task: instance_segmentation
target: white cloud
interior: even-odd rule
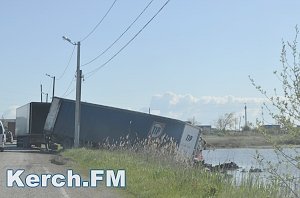
[[[247,97],[237,97],[230,95],[226,96],[219,97],[215,96],[202,96],[200,99],[206,104],[212,103],[216,104],[220,104],[237,103],[249,103],[262,104],[262,103],[267,101],[267,99],[265,98]]]
[[[4,111],[1,115],[1,119],[3,116],[3,118],[8,119],[15,119],[16,117],[16,108],[20,107],[17,105],[13,105],[9,107],[8,108],[8,109]]]
[[[151,110],[151,114],[158,115],[160,115],[160,110]]]
[[[168,105],[176,105],[180,102],[184,101],[188,103],[197,103],[199,99],[195,97],[190,94],[183,95],[179,94],[176,94],[172,92],[167,92],[163,94],[158,94],[152,97],[155,98],[163,100],[168,100],[166,101],[170,104]]]
[[[227,113],[234,112],[237,117],[243,117],[244,113],[244,107],[246,102],[247,106],[248,121],[254,122],[261,114],[261,107],[264,102],[268,102],[266,98],[250,97],[238,97],[230,95],[224,96],[206,96],[196,97],[190,94],[177,94],[173,92],[167,92],[163,94],[158,94],[153,96],[150,105],[151,109],[155,109],[160,111],[160,115],[174,118],[183,120],[187,120],[194,117],[199,122],[203,124],[211,124],[221,115]]]

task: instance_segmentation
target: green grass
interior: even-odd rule
[[[168,162],[167,158],[159,158],[156,156],[143,153],[137,153],[132,151],[120,150],[93,150],[83,148],[79,149],[74,149],[63,151],[62,156],[70,158],[74,161],[74,168],[83,173],[88,173],[90,169],[126,169],[126,188],[120,191],[127,197],[197,197],[201,198],[214,197],[228,197],[235,198],[257,197],[255,198],[277,197],[278,189],[275,185],[269,186],[261,186],[256,182],[244,181],[239,187],[232,185],[232,181],[222,173],[212,173],[203,171],[202,169],[179,165],[173,161]]]

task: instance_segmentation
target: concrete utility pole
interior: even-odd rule
[[[53,100],[55,93],[55,76],[52,76],[48,74],[45,75],[53,79],[53,83],[52,87],[53,85],[52,89],[53,87],[52,96],[52,100]]]
[[[241,131],[241,115],[239,118],[239,131]]]
[[[46,95],[46,103],[48,103],[48,93],[42,92],[41,93],[45,95]],[[42,101],[41,100],[41,102],[42,102]]]
[[[74,143],[74,147],[77,148],[79,147],[80,128],[80,123],[81,105],[80,106],[81,98],[81,77],[82,72],[80,69],[80,42],[77,42],[77,63],[76,80],[76,98],[75,115],[75,130]]]
[[[46,95],[46,103],[48,103],[48,93],[44,93],[42,88],[42,84],[40,84],[41,91],[40,89],[41,93],[41,102],[43,102],[42,98],[43,100],[43,94]]]
[[[245,130],[247,126],[247,107],[245,102],[245,108],[244,106],[245,110]]]
[[[262,124],[264,124],[264,117],[263,106],[261,106],[261,115],[262,119],[261,117],[262,121]]]
[[[73,45],[77,45],[77,60],[76,79],[76,94],[75,113],[75,124],[74,143],[74,147],[77,148],[79,147],[80,127],[80,123],[81,105],[81,84],[82,72],[80,69],[80,42],[74,43],[76,42],[73,42],[68,38],[64,36],[62,38],[67,41]]]
[[[40,84],[40,93],[41,101],[42,103],[43,93],[42,88],[42,84]]]

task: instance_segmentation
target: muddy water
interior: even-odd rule
[[[230,149],[224,149],[206,150],[202,153],[205,159],[205,162],[214,165],[230,162],[234,162],[240,167],[238,170],[229,172],[229,174],[233,175],[239,184],[242,180],[242,179],[250,175],[254,176],[262,181],[267,181],[270,175],[267,170],[268,164],[269,162],[274,165],[278,165],[277,169],[280,174],[290,174],[296,177],[300,178],[300,169],[297,168],[291,165],[291,163],[285,163],[286,160],[281,155],[277,155],[274,149],[266,149],[244,148],[234,148]],[[291,157],[300,156],[300,148],[284,148],[283,151],[287,156]],[[257,168],[263,171],[260,173],[249,173],[250,168]],[[261,164],[257,159],[258,153],[260,156],[258,159],[263,159]]]

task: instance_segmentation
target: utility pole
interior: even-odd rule
[[[80,128],[80,122],[81,104],[80,106],[81,98],[81,76],[82,72],[80,69],[80,42],[77,42],[77,62],[76,79],[76,98],[75,115],[75,130],[74,143],[74,147],[77,148],[79,147]]]
[[[261,117],[262,121],[263,126],[264,124],[264,117],[263,106],[261,106],[261,113],[262,119]]]
[[[46,103],[48,103],[48,93],[41,92],[41,94],[47,95],[46,96]],[[42,101],[41,100],[41,102],[42,102]]]
[[[52,101],[55,95],[55,76],[53,76],[53,88]]]
[[[239,131],[241,131],[241,115],[239,118]]]
[[[42,89],[42,84],[40,84],[40,91],[41,103],[42,101],[43,92]]]
[[[81,84],[82,72],[80,69],[80,42],[74,43],[76,42],[73,42],[68,38],[64,36],[62,38],[67,41],[73,45],[77,45],[77,60],[76,79],[76,93],[75,112],[75,124],[74,143],[74,147],[77,148],[79,147],[80,127],[80,123],[81,105]]]
[[[245,112],[245,130],[247,127],[247,107],[245,102],[245,108],[244,106]]]
[[[46,103],[48,103],[48,93],[44,93],[42,89],[42,84],[40,84],[41,91],[40,89],[41,93],[41,102],[44,102],[42,101],[43,97],[43,94],[46,95]]]
[[[55,76],[52,76],[48,74],[45,75],[53,79],[53,83],[52,88],[53,88],[52,95],[52,100],[53,100],[55,93]]]

